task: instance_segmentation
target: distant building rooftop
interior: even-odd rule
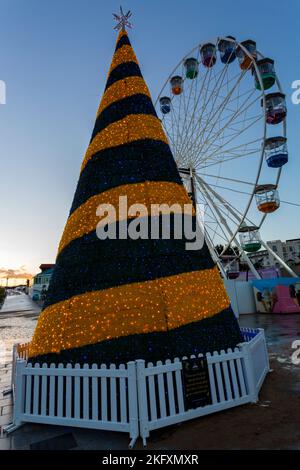
[[[39,267],[39,268],[42,272],[46,270],[48,270],[54,268],[55,264],[41,264]]]

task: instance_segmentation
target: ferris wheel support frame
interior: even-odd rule
[[[200,181],[201,179],[202,184],[206,186],[206,187],[212,194],[215,198],[219,200],[219,201],[231,214],[237,221],[240,226],[241,222],[241,218],[236,214],[238,213],[243,218],[243,214],[235,208],[234,207],[235,211],[233,210],[233,206],[224,198],[218,194],[215,190],[213,190],[211,186],[204,181],[198,174],[197,177]]]
[[[261,239],[261,243],[268,252],[278,261],[281,265],[291,276],[295,278],[299,277],[285,262],[281,257],[277,254],[262,240]]]
[[[277,254],[262,240],[260,240],[265,249],[274,257],[289,274],[293,277],[298,277],[298,276],[285,262],[281,257]],[[197,175],[197,179],[201,180],[203,185],[205,185],[206,189],[210,191],[229,211],[239,222],[239,219],[237,215],[236,215],[227,201],[226,201],[208,185],[202,179],[199,175]],[[247,265],[249,260],[251,264],[252,263],[250,259],[247,255],[245,257],[245,253],[243,249],[243,255],[247,263]],[[250,268],[250,263],[249,265]]]
[[[217,256],[212,242],[208,233],[204,227],[204,236],[209,250],[214,261],[218,266],[224,278],[226,278],[226,273],[222,264],[219,257]],[[181,169],[180,173],[181,172],[185,174],[185,175],[189,174],[190,178],[191,192],[191,197],[195,208],[196,216],[197,219],[197,194],[195,180],[195,176],[192,170],[188,173],[188,169]]]
[[[208,233],[206,231],[205,235],[205,239],[210,252],[212,257],[214,261],[217,265],[224,279],[227,278],[225,269],[224,268],[221,262],[219,257],[216,254],[212,241],[211,241]]]
[[[205,196],[205,197],[214,208],[215,211],[218,215],[224,226],[229,234],[229,235],[235,243],[243,257],[247,263],[251,271],[257,280],[262,278],[254,266],[252,262],[246,253],[243,249],[236,237],[231,230],[228,225],[226,220],[223,215],[219,209],[215,204],[213,200],[208,192],[206,185],[201,183],[198,179],[198,181],[201,187],[202,186]]]

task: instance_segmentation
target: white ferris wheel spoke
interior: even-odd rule
[[[238,154],[233,154],[235,155],[229,158],[224,158],[224,160],[222,160],[222,163],[226,163],[237,159],[243,158],[249,155],[257,154],[257,153],[260,149],[260,147],[256,148],[258,149],[254,149],[246,153]],[[205,165],[197,166],[196,165],[196,169],[201,170],[208,168],[213,166],[220,165],[220,160],[216,160],[214,163],[210,163]],[[223,155],[227,153],[231,154],[235,152],[232,151],[238,148],[246,145],[244,144],[241,145],[225,151],[221,154]],[[261,139],[258,139],[259,142],[261,142]],[[251,142],[255,144],[255,141]]]
[[[211,182],[210,186],[213,187],[215,187],[221,189],[227,190],[238,194],[242,194],[244,195],[251,196],[252,193],[250,192],[239,190],[227,187],[221,186],[222,185],[212,184]]]
[[[221,188],[220,186],[216,185],[209,184],[202,179],[202,178],[198,177],[202,182],[205,186],[208,191],[228,210],[237,221],[239,224],[242,222],[242,218],[247,220],[251,225],[255,225],[248,217],[244,217],[243,213],[235,206],[231,203],[222,195],[222,196],[215,191],[217,190],[212,189],[212,186],[215,186]],[[246,193],[248,195],[252,193]]]
[[[215,97],[213,100],[211,105],[211,109],[209,115],[210,116],[218,96],[218,91],[219,91],[227,72],[227,65],[223,70],[218,80],[220,79],[221,77],[221,81],[219,86],[216,85],[218,85],[218,81],[215,85],[215,87],[212,91],[208,97],[207,95],[208,87],[204,95],[203,99],[203,103],[200,115],[195,125],[192,129],[191,135],[196,134],[194,135],[198,135],[200,129],[203,121],[203,116],[204,112],[206,109],[210,100],[215,93]],[[182,149],[182,152],[189,154],[189,151],[191,147],[191,142],[188,142],[189,145]],[[208,69],[212,71],[212,68]],[[204,125],[204,129],[205,131],[205,127]]]
[[[239,133],[238,132],[238,136],[242,134],[244,132],[249,129],[253,126],[260,120],[261,120],[261,116],[251,123],[244,129]],[[205,161],[212,158],[216,153],[216,151],[213,152],[205,157],[205,159],[201,161]],[[231,138],[225,142],[224,146],[229,144],[231,142],[236,138],[236,136]],[[212,146],[210,145],[208,148],[209,148]],[[207,152],[207,147],[206,150]]]
[[[189,120],[190,124],[193,118],[193,114],[190,118],[189,112],[189,107],[193,89],[194,91],[194,99],[196,98],[197,94],[197,92],[198,80],[190,79],[192,80],[186,79],[185,79],[184,83],[184,87],[186,87],[188,82],[189,86],[189,89],[188,100],[186,104],[185,93],[183,93],[184,103],[184,119],[182,125],[182,130],[180,135],[179,150],[179,152],[183,144],[183,140],[187,135],[188,131],[186,128],[188,120],[189,117],[190,119]],[[199,52],[196,60],[199,62]]]
[[[209,90],[209,86],[205,86],[206,80],[208,77],[208,82],[209,84],[212,72],[212,68],[206,68],[206,70],[200,91],[200,92],[193,110],[192,119],[191,117],[190,123],[187,129],[187,137],[191,134],[192,136],[195,131],[196,127],[194,125],[195,117],[199,109],[198,105],[201,98],[202,98],[201,102],[203,102],[201,110],[200,121],[201,119],[202,114],[203,114],[208,102],[212,95],[207,99],[207,95]],[[182,146],[180,150],[181,156],[185,150],[185,146]],[[187,138],[186,141],[188,144],[189,139]],[[222,76],[222,73],[219,78],[219,80]],[[196,125],[197,127],[197,123],[196,121]],[[199,122],[199,117],[198,120]]]
[[[180,161],[184,164],[189,164],[188,159],[188,155],[184,150],[188,144],[190,139],[189,140],[190,134],[189,135],[190,129],[192,124],[193,125],[197,111],[198,111],[197,106],[195,106],[192,114],[190,120],[189,125],[186,129],[185,139],[181,144],[180,148],[176,156],[176,157],[181,159]],[[204,85],[207,78],[209,80],[211,73],[211,69],[207,69],[204,78],[200,91],[197,102],[198,102],[201,96],[201,92],[205,89]],[[195,82],[194,78],[192,81]],[[204,97],[205,95],[206,97],[206,91],[205,93]]]
[[[209,205],[211,212],[214,216],[219,228],[227,240],[227,243],[229,243],[232,232],[228,224],[226,219],[223,215],[219,208],[215,203],[212,198],[209,194],[205,186],[204,186],[200,183],[199,183],[206,200],[208,205]]]
[[[247,181],[239,179],[231,178],[227,177],[223,177],[218,175],[209,174],[205,173],[205,177],[212,177],[216,178],[233,182],[240,183],[247,185],[254,186],[254,183]]]
[[[211,120],[215,118],[217,115],[218,120],[223,111],[231,96],[237,88],[244,75],[242,73],[239,79],[232,88],[224,101],[214,110],[214,108],[213,107],[216,101],[216,97],[212,104],[211,108],[211,112],[209,114],[206,125],[202,128],[200,133],[198,134],[197,129],[196,132],[198,135],[198,137],[195,142],[193,142],[194,146],[198,141],[199,143],[199,139],[202,140],[208,127],[211,125]],[[186,152],[189,152],[192,147],[191,144],[186,150]],[[201,118],[198,122],[198,126],[201,126]]]
[[[204,141],[198,150],[199,154],[201,154],[206,143],[205,152],[206,152],[210,149],[212,144],[211,143],[212,140],[218,138],[231,122],[233,122],[235,118],[242,114],[243,110],[238,110],[240,111],[236,111],[221,129],[213,134],[211,134],[212,129],[215,127],[211,126],[209,134],[206,137],[206,141]],[[237,135],[238,136],[243,133],[248,128],[255,124],[257,121],[261,119],[261,115],[256,121],[250,123],[246,128],[246,129],[242,129]],[[256,101],[257,100],[253,100],[247,107],[247,109],[251,107]],[[236,138],[236,136],[234,136],[226,142],[226,145]],[[196,141],[197,144],[199,140],[199,137]],[[210,143],[207,142],[210,137]],[[203,138],[203,133],[202,136]]]

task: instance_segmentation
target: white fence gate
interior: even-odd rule
[[[37,364],[33,367],[24,360],[28,357],[28,345],[16,346],[15,388],[14,422],[6,431],[10,431],[25,422],[30,422],[129,432],[131,439],[130,447],[133,446],[138,436],[142,437],[145,446],[151,430],[181,422],[247,403],[257,401],[260,388],[269,369],[269,363],[264,331],[260,329],[241,328],[245,341],[232,350],[210,353],[206,354],[208,370],[211,404],[193,409],[186,409],[184,398],[184,386],[182,376],[182,363],[180,359],[166,360],[164,364],[160,361],[154,365],[150,362],[146,365],[144,360],[139,360],[117,367],[112,364],[108,369],[106,365],[78,365],[72,366]],[[25,359],[17,359],[19,355]]]

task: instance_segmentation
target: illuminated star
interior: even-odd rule
[[[129,10],[125,15],[122,9],[122,7],[120,7],[120,13],[119,15],[115,14],[113,14],[114,18],[118,23],[114,28],[116,30],[121,30],[121,28],[124,32],[126,28],[127,27],[131,29],[132,28],[132,24],[129,21],[129,19],[132,15],[131,11]]]

